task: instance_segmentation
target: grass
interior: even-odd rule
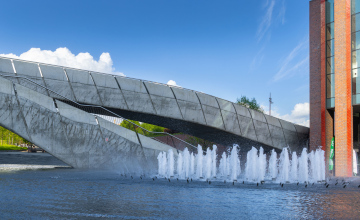
[[[26,147],[18,147],[14,145],[3,144],[2,146],[0,143],[0,151],[16,150],[20,151],[24,150],[28,150],[27,149]]]

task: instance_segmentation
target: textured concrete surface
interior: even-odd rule
[[[131,131],[100,118],[95,119],[95,116],[60,101],[56,101],[57,109],[52,98],[32,90],[28,88],[0,77],[0,125],[16,133],[44,149],[49,153],[66,163],[76,168],[116,169],[116,170],[129,172],[152,171],[156,170],[157,164],[157,156],[160,151],[166,151],[173,148],[151,139],[140,135],[141,146],[135,133]]]
[[[85,104],[100,105],[126,118],[158,125],[182,132],[225,145],[239,144],[243,150],[247,150],[254,146],[262,146],[268,149],[281,149],[288,146],[294,151],[307,146],[309,132],[309,128],[301,126],[275,118],[222,99],[199,92],[152,82],[80,70],[57,66],[51,66],[51,70],[44,64],[38,64],[39,70],[43,72],[43,77],[37,78],[38,82],[44,81],[49,89],[57,92],[68,98]],[[9,64],[5,59],[0,59],[0,63],[5,70]],[[14,61],[15,68],[25,62]],[[55,94],[49,93],[50,96],[59,99]]]

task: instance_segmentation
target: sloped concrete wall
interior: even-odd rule
[[[29,71],[28,76],[34,78],[39,82],[44,81],[49,88],[68,98],[85,104],[100,105],[108,108],[124,117],[166,127],[225,145],[237,144],[251,146],[266,146],[278,149],[290,146],[293,150],[306,147],[309,134],[309,128],[294,124],[253,110],[219,98],[202,93],[177,87],[107,74],[98,73],[57,66],[51,66],[51,68],[44,64],[39,64],[38,68],[44,75],[39,78],[35,67],[29,65]],[[22,74],[26,73],[25,63],[18,61],[14,62],[15,69],[21,69]],[[7,59],[0,59],[0,65],[4,70],[11,71],[10,65]],[[49,93],[50,97],[59,98],[54,94]]]
[[[176,152],[173,148],[151,139],[140,135],[142,147],[135,133],[127,129],[116,125],[101,118],[96,119],[93,115],[71,106],[60,101],[56,101],[57,109],[52,98],[20,85],[0,77],[0,125],[16,133],[44,149],[51,154],[68,164],[76,168],[91,169],[112,169],[127,172],[154,172],[157,168],[157,156],[160,151],[165,151],[172,149]]]

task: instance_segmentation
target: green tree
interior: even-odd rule
[[[164,130],[165,128],[155,125],[145,123],[141,123],[137,121],[132,120],[128,120],[130,121],[137,125],[135,125],[125,120],[124,119],[120,125],[121,126],[131,130],[134,131],[138,132],[140,134],[151,137],[160,135],[158,134],[150,133],[153,132],[164,132]],[[147,130],[150,131],[150,132],[145,131]],[[140,128],[141,126],[142,128]],[[142,129],[143,127],[144,129]],[[146,130],[144,130],[145,128]]]
[[[18,135],[2,127],[0,127],[0,145],[7,144],[11,145],[15,144],[30,143]]]
[[[146,123],[142,123],[141,126],[142,127],[147,130],[150,131],[150,132],[148,132],[144,131],[145,135],[148,136],[152,136],[157,134],[150,133],[153,132],[164,132],[164,130],[165,128],[159,126]]]
[[[140,125],[141,124],[137,121],[133,120],[123,120],[120,125],[121,126],[130,130],[135,131],[135,129],[137,129]],[[133,123],[130,123],[131,122]]]
[[[257,111],[264,112],[264,111],[257,102],[255,98],[252,98],[251,101],[248,97],[244,96],[241,96],[240,100],[239,98],[238,98],[236,103],[240,105],[244,106],[248,108],[253,109]]]

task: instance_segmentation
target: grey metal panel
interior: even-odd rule
[[[262,122],[267,123],[267,122],[263,113],[252,109],[249,109],[250,112],[252,116],[252,118],[258,121]]]
[[[43,94],[46,95],[47,95],[47,91],[44,84],[43,79],[40,77],[30,77],[26,76],[26,78],[30,79],[31,81],[28,80],[23,78],[18,78],[18,83],[23,86],[38,92]],[[40,85],[42,86],[39,86]]]
[[[177,100],[182,100],[195,103],[199,103],[199,101],[195,93],[195,92],[189,90],[173,87],[172,88],[175,94]]]
[[[50,90],[55,92],[64,97],[73,101],[76,101],[68,81],[62,81],[44,78],[46,85]],[[52,92],[49,92],[49,95],[54,98],[62,98]]]
[[[284,132],[287,143],[291,150],[296,149],[299,147],[299,143],[297,135],[297,133],[295,132],[284,129],[283,132]]]
[[[271,135],[274,147],[280,149],[281,149],[288,146],[287,145],[282,128],[269,124],[269,128]]]
[[[267,123],[281,128],[281,125],[279,119],[269,115],[265,114],[263,115],[266,117]]]
[[[229,102],[229,101],[218,98],[216,98],[219,104],[221,109],[224,110],[234,113],[236,113],[235,109],[234,108],[233,103]]]
[[[240,129],[237,118],[237,115],[231,112],[223,110],[221,110],[225,125],[225,129],[230,132],[240,135],[241,135]]]
[[[70,82],[73,83],[78,83],[83,84],[94,85],[93,81],[90,76],[90,73],[88,71],[84,71],[71,69],[65,69],[68,76]]]
[[[149,82],[144,82],[150,94],[153,95],[161,96],[170,98],[174,99],[175,98],[171,90],[168,86],[160,84],[153,83]]]
[[[308,147],[307,144],[308,144],[309,136],[310,135],[306,134],[298,133],[299,144],[300,146],[298,147]]]
[[[237,114],[250,118],[252,117],[248,109],[248,108],[245,107],[237,104],[232,105],[235,107]]]
[[[294,124],[290,122],[280,119],[279,120],[282,126],[282,128],[290,131],[296,132],[296,130]]]
[[[123,109],[127,109],[127,107],[124,99],[120,89],[117,88],[117,89],[101,87],[97,87],[99,94],[99,95],[104,106],[107,107]]]
[[[198,96],[202,105],[213,106],[211,107],[219,108],[219,106],[215,98],[215,97],[202,93],[197,93]]]
[[[202,105],[202,106],[205,116],[207,124],[208,125],[214,127],[220,128],[225,130],[225,129],[222,118],[221,113],[219,108],[215,108],[210,106],[204,105]]]
[[[95,73],[91,72],[91,74],[94,80],[97,87],[102,86],[100,87],[104,87],[118,89],[118,85],[116,81],[114,76],[107,74],[103,74]]]
[[[96,88],[94,85],[89,85],[78,83],[71,83],[72,88],[77,101],[83,103],[85,103],[97,105],[102,105],[100,98]]]
[[[156,114],[152,105],[152,103],[148,94],[147,94],[136,92],[131,91],[123,90],[123,93],[127,103],[130,110],[141,112],[151,113],[152,114]]]
[[[116,78],[119,83],[120,86],[122,90],[135,91],[133,92],[146,93],[147,95],[147,91],[142,81],[140,80],[136,80],[123,77],[117,76]]]
[[[0,72],[13,73],[14,73],[14,71],[12,65],[11,60],[7,59],[4,59],[0,58]]]
[[[106,129],[129,140],[137,144],[139,144],[139,142],[135,132],[132,131],[123,127],[117,125],[113,123],[99,117],[97,117],[98,122],[101,127]]]
[[[163,151],[167,152],[169,149],[173,149],[174,150],[174,154],[176,155],[176,151],[171,147],[168,145],[166,145],[157,141],[140,134],[139,133],[139,137],[141,141],[143,147],[146,148],[155,150],[159,151]],[[153,155],[154,157],[155,158],[156,158],[158,154],[157,155]]]
[[[18,85],[17,84],[16,89],[18,96],[26,99],[33,102],[40,104],[41,106],[46,108],[54,112],[56,112],[56,111],[52,98],[34,91],[30,89],[20,85]]]
[[[266,144],[270,146],[274,146],[273,145],[271,137],[267,123],[262,122],[255,120],[253,120],[256,132],[257,137],[259,142],[265,143]]]
[[[41,75],[39,71],[38,65],[35,63],[31,63],[14,60],[13,62],[16,70],[16,73],[27,76],[34,77],[41,77]]]
[[[173,98],[169,98],[161,96],[153,95],[151,95],[151,98],[155,108],[158,115],[163,116],[165,116],[175,118],[182,119],[182,117],[178,106],[175,99]]]
[[[40,65],[40,68],[44,78],[47,79],[52,79],[62,81],[67,81],[67,79],[63,68],[61,67],[50,66],[44,65]]]
[[[28,134],[28,130],[24,120],[23,119],[23,109],[21,105],[21,109],[18,104],[17,99],[14,95],[10,94],[6,94],[7,92],[6,90],[5,93],[0,93],[0,125],[15,132],[17,134],[26,139],[31,141],[31,137]],[[23,102],[20,102],[20,106],[21,104]]]
[[[307,134],[309,134],[309,130],[310,130],[308,127],[302,126],[295,124],[294,123],[295,128],[298,133]]]
[[[12,81],[5,79],[1,77],[0,78],[0,93],[3,93],[13,95],[14,93],[13,85]]]
[[[67,104],[60,101],[57,101],[57,106],[59,110],[60,115],[69,119],[77,122],[95,125],[97,125],[96,121],[94,116],[90,114],[84,114],[84,111],[81,110],[77,108],[71,106]]]
[[[255,132],[253,123],[251,118],[245,117],[241,115],[238,114],[238,117],[242,134],[242,136],[246,137],[253,140],[257,141],[257,137]]]
[[[179,100],[179,98],[177,101],[179,105],[181,111],[184,118],[184,120],[186,120],[194,122],[201,124],[206,124],[202,110],[200,104],[188,101]]]

